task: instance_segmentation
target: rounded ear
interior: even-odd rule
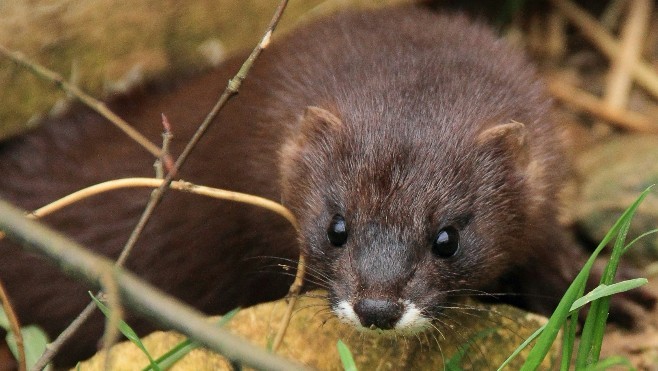
[[[315,166],[317,162],[322,160],[317,157],[308,156],[309,151],[313,151],[315,147],[320,147],[334,134],[342,129],[344,125],[339,118],[327,110],[316,106],[308,106],[298,122],[298,128],[294,134],[287,137],[279,152],[280,160],[280,166],[282,174],[282,186],[286,188],[291,186],[291,179],[297,179],[295,182],[299,183],[299,179],[307,176],[304,169],[308,169],[309,166]],[[308,164],[311,162],[316,162],[313,164]]]
[[[482,152],[510,158],[514,161],[517,166],[524,168],[528,166],[529,158],[529,152],[526,139],[527,134],[527,130],[524,124],[514,121],[508,123],[496,125],[481,132],[476,139],[476,145]]]
[[[299,133],[304,140],[313,141],[326,137],[328,132],[334,132],[340,130],[343,125],[342,121],[328,110],[315,106],[307,106],[301,120],[300,130]]]

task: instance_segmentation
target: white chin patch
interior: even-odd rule
[[[430,323],[429,319],[422,315],[421,311],[412,303],[408,300],[403,301],[404,311],[401,317],[395,325],[394,329],[390,330],[381,330],[377,329],[376,332],[386,332],[408,334],[416,333],[424,330],[429,327]],[[351,325],[360,330],[372,330],[362,326],[360,321],[351,304],[345,300],[341,300],[332,308],[337,317],[342,321]]]

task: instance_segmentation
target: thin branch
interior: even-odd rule
[[[28,217],[35,218],[40,218],[85,199],[93,196],[114,190],[141,187],[160,187],[165,180],[150,178],[123,178],[104,182],[83,189],[68,195],[36,210],[29,214]],[[298,224],[293,214],[282,205],[268,199],[257,196],[198,185],[182,181],[173,181],[169,187],[176,190],[214,198],[249,204],[267,209],[282,216],[291,223],[295,229],[299,229]],[[67,328],[63,333],[47,346],[46,351],[42,357],[43,361],[38,362],[32,370],[41,370],[61,347],[67,339],[71,337],[84,322],[95,310],[95,305],[92,301],[83,311]],[[282,321],[273,346],[275,351],[281,343],[291,317],[294,304],[301,291],[305,269],[302,256],[300,257],[296,278],[288,293],[290,300],[288,310]],[[0,230],[0,240],[5,236]]]
[[[127,188],[144,187],[158,187],[162,185],[164,180],[152,178],[123,178],[104,182],[83,189],[68,195],[36,210],[28,215],[33,218],[40,218],[84,199],[109,191]],[[288,220],[295,229],[299,231],[299,226],[293,214],[281,204],[258,196],[198,185],[183,181],[172,181],[170,188],[181,191],[214,198],[227,200],[249,204],[264,208],[276,213]],[[304,259],[300,255],[296,277],[288,293],[289,303],[286,313],[283,318],[273,344],[275,352],[281,344],[293,312],[296,301],[301,291],[305,269]],[[94,306],[91,302],[84,312],[93,313]],[[48,349],[58,349],[62,345],[53,343]],[[76,328],[83,324],[75,321]],[[0,239],[4,236],[0,231]]]
[[[554,61],[558,60],[565,55],[567,48],[566,21],[565,17],[557,11],[553,10],[548,15],[545,40],[547,53],[550,58]]]
[[[288,0],[282,0],[276,10],[265,34],[248,58],[243,64],[234,78],[230,80],[225,90],[213,108],[206,117],[186,146],[181,154],[177,159],[173,170],[168,173],[163,182],[157,189],[153,191],[149,200],[139,220],[124,247],[116,263],[118,267],[122,266],[130,254],[138,239],[153,213],[172,181],[174,176],[179,172],[191,152],[210,126],[219,112],[225,105],[237,92],[252,66],[255,61],[260,54],[269,44],[271,36],[279,21],[287,5]],[[66,340],[61,341],[62,345]]]
[[[181,154],[177,159],[174,167],[174,171],[169,172],[163,184],[157,189],[153,193],[141,217],[128,240],[120,256],[117,260],[117,263],[120,267],[126,260],[155,209],[175,175],[179,171],[198,142],[203,136],[219,112],[232,97],[237,93],[242,82],[247,75],[253,64],[262,51],[269,45],[271,35],[277,24],[287,4],[287,0],[283,0],[279,5],[272,19],[264,36],[245,62],[244,62],[239,71],[234,78],[230,80],[225,90],[215,105],[198,128],[194,135],[189,141]]]
[[[652,11],[652,0],[635,0],[629,4],[630,8],[628,15],[621,34],[621,40],[620,51],[615,58],[611,60],[611,64],[607,79],[604,96],[604,100],[607,105],[612,108],[623,108],[627,106],[632,85],[632,70],[637,63],[641,60],[642,48]]]
[[[209,326],[209,318],[202,313],[170,297],[121,268],[116,267],[111,260],[92,253],[87,249],[57,232],[39,223],[24,216],[24,212],[0,200],[0,227],[9,237],[56,262],[64,271],[86,280],[95,285],[101,285],[100,278],[105,275],[114,277],[124,303],[136,312],[165,327],[174,329],[188,336],[194,340],[232,360],[237,360],[250,367],[258,369],[283,370],[293,370],[304,369],[304,366],[269,353],[219,327]]]
[[[618,109],[610,107],[597,97],[587,92],[558,79],[553,79],[549,84],[549,91],[555,98],[575,107],[580,110],[585,111],[601,119],[603,119],[623,129],[632,130],[637,132],[652,133],[658,133],[658,119],[643,115],[639,113],[622,109]]]
[[[156,188],[162,186],[165,180],[154,178],[123,178],[108,181],[93,185],[70,194],[44,206],[28,214],[31,218],[41,218],[65,207],[85,199],[105,192],[127,188]],[[298,230],[298,224],[293,214],[286,208],[282,205],[274,201],[258,196],[199,185],[184,181],[171,181],[170,188],[180,191],[220,199],[249,204],[264,208],[280,215],[290,222]]]
[[[19,371],[25,371],[27,367],[24,344],[22,333],[20,327],[21,327],[17,316],[14,310],[9,297],[1,281],[0,282],[0,301],[10,325],[11,331],[14,335],[15,340],[18,353],[18,366]]]
[[[605,28],[598,23],[596,19],[571,2],[566,0],[551,0],[554,5],[575,25],[579,28],[582,33],[604,54],[610,59],[614,59],[620,53],[621,48],[618,42],[607,32]],[[658,98],[658,75],[649,64],[639,60],[632,68],[633,75],[637,82],[656,98]]]
[[[141,187],[160,187],[165,180],[152,178],[124,178],[103,182],[77,191],[40,208],[27,215],[33,218],[41,218],[65,207],[90,197],[113,190]],[[264,208],[276,213],[288,220],[295,229],[299,231],[299,226],[293,214],[281,204],[258,196],[198,185],[183,181],[172,181],[170,188],[181,191],[214,198],[244,203]],[[295,303],[301,291],[305,269],[304,259],[300,255],[296,277],[288,293],[289,303],[286,313],[283,318],[273,344],[273,349],[277,350],[281,343],[291,318]],[[95,306],[91,302],[83,312],[88,312],[87,316],[93,313]],[[61,348],[60,342],[51,344],[47,351]],[[75,320],[72,326],[78,328],[82,323]],[[0,232],[0,240],[4,234]]]
[[[30,371],[40,371],[46,367],[46,366],[52,359],[66,342],[67,340],[71,338],[86,321],[95,311],[97,307],[95,303],[92,300],[85,308],[66,328],[63,332],[59,334],[57,338],[48,344],[47,343],[45,351],[33,366]]]
[[[163,154],[159,147],[153,143],[140,133],[130,124],[111,111],[103,102],[96,99],[87,94],[76,86],[69,83],[60,75],[52,71],[29,60],[20,53],[12,51],[0,44],[0,54],[4,55],[15,63],[31,71],[36,75],[55,84],[67,93],[75,97],[105,118],[125,133],[136,142],[157,158],[163,157]]]
[[[163,180],[165,172],[164,169],[165,169],[169,172],[174,172],[174,164],[169,152],[170,145],[172,140],[174,136],[172,132],[171,126],[165,114],[163,112],[161,116],[162,118],[163,131],[162,136],[163,140],[162,147],[163,157],[159,158],[154,165],[156,172],[156,177]]]
[[[608,3],[600,18],[600,22],[607,30],[612,31],[616,27],[618,23],[622,13],[628,4],[629,0],[613,0]]]
[[[115,277],[116,271],[104,272],[99,276],[99,282],[102,287],[102,292],[107,293],[103,296],[106,300],[107,305],[110,310],[110,315],[106,318],[104,332],[102,340],[103,352],[105,353],[104,366],[104,370],[111,370],[112,360],[110,356],[111,348],[119,339],[119,324],[123,319],[123,310],[117,285],[117,277]]]
[[[300,295],[305,275],[306,267],[304,256],[300,254],[295,279],[289,290],[287,297],[288,297],[288,306],[286,312],[279,325],[279,328],[272,345],[273,352],[276,352],[282,343],[284,337],[292,316],[297,300]]]

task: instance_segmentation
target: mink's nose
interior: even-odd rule
[[[362,299],[355,304],[354,309],[360,320],[362,326],[368,328],[376,328],[384,330],[393,329],[402,315],[404,309],[402,304],[387,300],[369,299]]]

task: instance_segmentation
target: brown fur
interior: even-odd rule
[[[584,259],[557,223],[556,196],[565,173],[557,126],[552,122],[551,105],[535,72],[519,52],[512,50],[482,25],[473,24],[464,17],[439,15],[411,7],[367,13],[348,13],[314,23],[268,49],[258,61],[236,100],[230,102],[179,176],[185,180],[281,200],[295,213],[302,227],[299,242],[313,272],[325,282],[332,298],[411,298],[432,317],[453,290],[511,290],[525,294],[518,303],[545,312],[551,308]],[[289,280],[281,274],[266,275],[263,255],[294,259],[299,249],[291,227],[281,218],[256,208],[170,192],[147,229],[127,267],[156,285],[207,312],[217,312],[281,296]],[[63,118],[49,119],[39,131],[1,146],[0,195],[29,210],[86,186],[111,178],[152,175],[152,158],[117,130],[86,109],[76,109]],[[3,240],[0,273],[24,323],[38,322],[54,335],[88,302],[87,287],[66,277],[40,259]],[[178,153],[238,65],[233,60],[221,68],[164,90],[152,88],[116,101],[111,106],[155,141],[159,140],[161,112],[167,114],[176,136],[172,153]],[[115,258],[148,197],[147,191],[122,191],[105,194],[61,211],[45,220],[96,251]],[[456,225],[463,241],[459,255],[441,260],[430,253],[432,240],[444,225]],[[103,323],[98,316],[66,351],[67,361],[92,351]],[[329,245],[326,232],[333,214],[344,214],[350,230],[348,243],[340,249]]]

